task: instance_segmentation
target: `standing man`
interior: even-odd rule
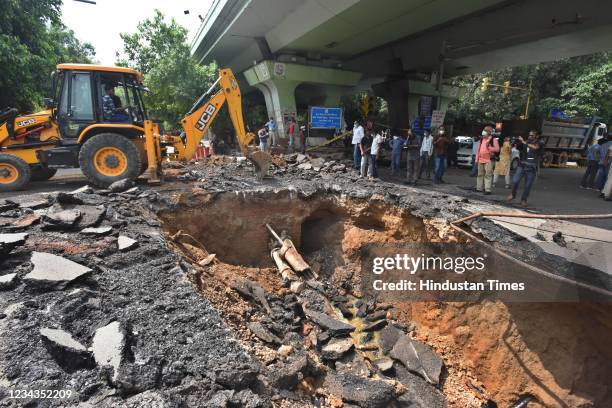
[[[403,149],[404,143],[404,138],[400,135],[398,129],[393,129],[394,134],[391,142],[392,154],[391,171],[393,175],[399,174],[401,165],[401,154]]]
[[[271,146],[277,146],[278,144],[277,125],[275,120],[271,117],[270,117],[268,123],[267,121],[266,126],[268,130],[268,132],[271,137]]]
[[[429,130],[425,130],[420,149],[420,165],[419,174],[418,178],[421,179],[424,171],[426,172],[427,179],[431,179],[431,167],[430,163],[433,151],[433,138]]]
[[[491,194],[492,180],[493,179],[494,165],[493,156],[500,151],[498,139],[494,137],[494,129],[490,126],[485,126],[481,134],[482,136],[476,158],[477,168],[477,174],[476,191],[480,192],[484,192],[485,196]]]
[[[268,133],[267,128],[267,124],[266,124],[258,131],[258,135],[260,146],[260,150],[264,152],[267,150]]]
[[[608,167],[608,171],[607,180],[601,192],[601,195],[604,200],[609,201],[612,199],[612,164],[611,166],[612,160],[612,143],[606,152],[601,152],[602,155],[605,154],[605,158],[604,163],[606,163]]]
[[[478,168],[476,160],[476,156],[480,146],[480,135],[476,135],[478,136],[473,137],[473,141],[471,154],[472,166],[470,174],[470,177],[476,177],[477,175],[477,168]]]
[[[606,163],[606,155],[609,148],[612,144],[612,140],[610,138],[610,134],[608,134],[603,144],[600,145],[599,152],[598,173],[596,177],[596,188],[601,191],[603,188],[607,180],[609,163]]]
[[[380,147],[384,140],[383,136],[380,134],[376,134],[373,138],[372,144],[370,152],[371,168],[372,169],[371,173],[371,177],[377,178],[377,160],[380,149]]]
[[[361,139],[358,145],[360,153],[361,158],[360,163],[360,178],[365,177],[367,172],[368,177],[372,177],[371,157],[370,153],[373,141],[373,139],[369,131]]]
[[[364,130],[358,120],[355,120],[353,128],[353,132],[352,143],[354,152],[353,153],[353,168],[359,170],[361,167],[361,159],[362,155],[361,154],[360,145],[361,141],[364,136]]]
[[[587,151],[587,167],[582,179],[580,187],[583,188],[587,188],[591,189],[595,187],[595,177],[597,173],[598,169],[598,162],[600,155],[600,148],[605,142],[605,138],[601,138],[590,146]]]
[[[450,168],[454,166],[456,168],[458,165],[458,159],[457,155],[458,149],[459,148],[458,144],[454,138],[453,138],[449,141],[447,157],[447,162],[448,168]]]
[[[441,125],[437,132],[438,133],[433,140],[434,171],[434,184],[444,183],[443,177],[445,169],[446,164],[448,144],[448,140],[445,135],[445,129]]]
[[[296,141],[296,137],[298,128],[297,126],[296,119],[292,117],[289,124],[288,128],[289,142],[289,149],[292,153]]]
[[[421,140],[419,136],[413,133],[410,128],[408,131],[408,136],[405,145],[407,149],[407,184],[412,184],[416,185],[419,176],[420,158],[421,144]]]
[[[525,182],[520,204],[525,208],[527,205],[527,200],[535,178],[544,144],[540,139],[537,131],[531,129],[526,143],[521,136],[516,143],[515,141],[515,146],[520,153],[520,163],[513,178],[512,193],[508,196],[507,201],[511,202],[516,196],[521,179],[525,177]]]

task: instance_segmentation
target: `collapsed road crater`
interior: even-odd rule
[[[408,210],[376,200],[357,200],[341,194],[318,194],[312,197],[302,198],[290,190],[234,193],[222,193],[212,197],[204,196],[199,204],[192,202],[188,208],[159,212],[163,228],[171,236],[180,230],[198,240],[210,253],[214,253],[219,260],[234,265],[273,267],[272,259],[268,256],[270,235],[265,224],[271,225],[291,236],[296,246],[302,253],[314,256],[323,251],[320,255],[331,255],[331,259],[341,258],[343,253],[352,253],[366,243],[413,242],[428,242],[426,230],[422,219],[410,214]],[[331,274],[329,270],[320,272]]]

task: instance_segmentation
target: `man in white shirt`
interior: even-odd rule
[[[472,151],[471,154],[472,164],[472,168],[470,173],[470,177],[476,177],[477,175],[477,169],[476,156],[478,151],[480,147],[480,135],[473,137]]]
[[[420,167],[419,172],[418,179],[422,179],[423,172],[425,172],[428,179],[431,177],[430,162],[433,151],[433,138],[429,130],[425,130],[420,150]]]
[[[356,120],[354,123],[353,132],[352,143],[354,150],[353,167],[358,170],[361,168],[361,153],[359,145],[361,141],[364,136],[364,130],[360,123]]]
[[[377,171],[376,162],[380,147],[384,140],[383,136],[380,134],[376,134],[373,139],[373,140],[370,152],[371,156],[371,169],[370,176],[377,179]]]

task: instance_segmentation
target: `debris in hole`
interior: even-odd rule
[[[553,241],[562,247],[567,247],[567,243],[561,231],[557,231],[552,237]]]

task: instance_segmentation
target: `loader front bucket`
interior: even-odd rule
[[[258,178],[261,179],[268,176],[270,165],[272,161],[270,154],[259,150],[248,153],[246,158],[254,164]]]

